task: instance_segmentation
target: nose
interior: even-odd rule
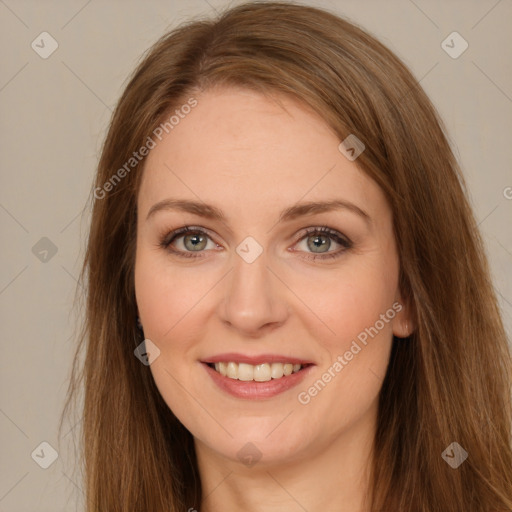
[[[283,283],[270,268],[264,251],[255,261],[249,263],[235,253],[234,258],[233,268],[226,278],[227,282],[224,292],[224,296],[218,307],[218,313],[223,323],[247,337],[259,337],[270,332],[284,324],[289,314],[288,306],[285,295],[287,287]]]

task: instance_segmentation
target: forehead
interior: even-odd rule
[[[276,96],[278,101],[249,90],[234,88],[218,88],[195,96],[198,104],[158,141],[147,157],[139,198],[142,213],[147,212],[153,203],[160,201],[169,195],[208,202],[230,209],[233,215],[256,214],[263,206],[267,212],[273,208],[281,210],[283,206],[295,203],[302,199],[308,201],[343,198],[377,208],[384,199],[377,185],[338,150],[340,140],[322,118],[308,107],[285,96]]]

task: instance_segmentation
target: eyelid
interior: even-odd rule
[[[348,237],[342,233],[334,229],[327,226],[312,226],[314,227],[305,228],[305,230],[300,233],[297,239],[297,242],[302,240],[306,236],[312,234],[319,234],[317,233],[328,235],[333,238],[338,238],[342,240],[342,242],[348,245],[352,245],[352,241]]]
[[[187,225],[175,229],[170,231],[165,230],[163,236],[160,237],[161,241],[161,245],[165,244],[169,244],[175,239],[181,236],[191,233],[198,232],[202,234],[206,235],[213,240],[212,232],[206,228],[198,226],[191,226]]]

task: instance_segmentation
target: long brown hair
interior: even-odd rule
[[[372,510],[428,512],[512,510],[512,410],[511,391],[512,361],[480,235],[468,202],[463,177],[449,145],[442,120],[411,72],[392,52],[358,26],[324,10],[284,2],[251,2],[223,12],[216,20],[194,20],[163,36],[146,54],[132,76],[114,112],[98,166],[87,249],[81,280],[86,290],[85,320],[76,353],[64,415],[82,388],[84,392],[82,438],[87,511],[154,512],[201,509],[201,489],[192,436],[175,417],[159,394],[148,367],[140,363],[132,353],[141,340],[137,330],[133,272],[134,268],[137,193],[145,161],[127,168],[126,164],[165,118],[199,92],[223,84],[246,87],[268,95],[286,94],[313,107],[337,133],[341,141],[353,133],[367,146],[356,164],[381,186],[391,205],[401,268],[400,285],[414,312],[414,333],[406,340],[394,339],[390,362],[381,392],[369,497]],[[468,457],[456,470],[444,461],[441,453],[454,441],[468,453]],[[112,177],[124,166],[126,171],[119,180]]]

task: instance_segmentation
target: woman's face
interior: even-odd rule
[[[337,148],[341,142],[317,114],[282,96],[286,111],[275,102],[247,89],[221,88],[196,95],[197,105],[165,134],[148,155],[138,199],[138,220],[135,274],[136,298],[145,336],[161,351],[149,367],[164,401],[195,438],[198,448],[215,455],[245,462],[252,457],[268,463],[308,457],[375,423],[377,398],[387,367],[393,335],[405,336],[406,307],[402,308],[398,285],[399,267],[390,209],[380,188]],[[190,231],[173,236],[173,232],[188,226]]]

